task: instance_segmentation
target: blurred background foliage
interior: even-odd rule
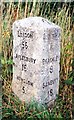
[[[74,74],[74,31],[74,8],[74,2],[67,2],[69,3],[62,2],[40,2],[35,0],[32,2],[27,2],[29,1],[21,2],[2,2],[0,5],[0,15],[2,16],[0,20],[0,34],[1,32],[0,39],[0,69],[2,84],[2,120],[37,120],[35,119],[43,120],[47,119],[48,120],[55,120],[59,119],[66,120],[72,120],[73,118],[73,111],[74,109],[72,104],[73,100],[73,96]],[[50,21],[53,22],[61,27],[61,42],[60,44],[61,48],[60,52],[61,56],[60,61],[60,77],[59,94],[57,97],[54,107],[52,109],[41,106],[34,102],[32,102],[30,106],[29,106],[22,102],[17,98],[12,91],[11,86],[11,84],[13,76],[13,42],[12,29],[12,25],[15,20],[25,18],[30,16],[40,16],[46,18]]]

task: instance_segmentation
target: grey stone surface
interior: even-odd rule
[[[59,63],[60,59],[60,27],[48,21],[48,20],[41,17],[30,17],[24,19],[18,20],[13,23],[13,62],[14,60],[13,72],[12,89],[17,96],[18,96],[20,100],[27,102],[29,102],[33,99],[43,104],[48,103],[56,99],[56,95],[58,94],[59,84],[59,73],[60,67]]]

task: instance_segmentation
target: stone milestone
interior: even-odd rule
[[[60,59],[60,27],[50,22],[46,19],[41,17],[30,17],[24,19],[18,20],[13,23],[13,63],[14,61],[13,69],[13,73],[12,88],[13,92],[18,96],[21,101],[24,101],[29,103],[33,98],[35,100],[39,103],[46,104],[56,99],[56,95],[58,94],[59,86],[59,73],[60,67],[59,63]]]

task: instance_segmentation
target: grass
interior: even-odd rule
[[[2,87],[2,91],[3,89],[2,96],[2,115],[2,120],[34,120],[32,119],[37,120],[35,119],[43,120],[47,119],[48,120],[55,120],[59,119],[71,120],[72,118],[72,82],[74,74],[73,71],[73,65],[74,63],[72,59],[73,59],[73,53],[74,45],[73,47],[74,37],[73,35],[74,31],[74,27],[72,22],[73,16],[71,13],[70,9],[71,7],[65,3],[63,3],[62,7],[58,7],[58,9],[54,9],[58,6],[56,3],[51,3],[35,2],[35,0],[32,4],[32,2],[26,2],[20,3],[22,2],[16,2],[2,3],[1,9],[0,12],[2,15],[2,20],[0,26],[1,30],[0,53],[0,65],[1,69]],[[12,26],[13,22],[18,19],[29,17],[30,16],[40,16],[44,17],[60,26],[62,28],[61,35],[61,50],[60,69],[60,85],[59,94],[56,100],[54,108],[50,110],[51,109],[41,106],[40,107],[37,103],[33,102],[29,106],[22,102],[17,98],[12,91],[11,86],[12,79],[13,73],[13,61],[12,57],[13,53],[13,45]]]

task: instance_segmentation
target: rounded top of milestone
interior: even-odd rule
[[[30,17],[21,19],[14,22],[13,25],[15,24],[19,24],[18,23],[22,26],[25,27],[23,26],[29,27],[27,26],[31,27],[32,26],[40,28],[54,28],[58,27],[59,29],[61,28],[57,25],[56,25],[45,18],[36,16],[34,17]]]

